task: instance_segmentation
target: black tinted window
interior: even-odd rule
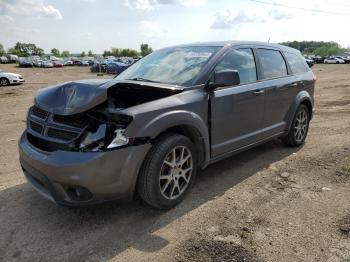
[[[258,51],[261,62],[263,74],[264,78],[266,79],[279,77],[288,75],[287,74],[287,69],[286,64],[280,52],[275,50],[261,49],[258,50]]]
[[[247,48],[248,49],[242,49],[232,50],[227,53],[224,57],[218,64],[215,69],[215,71],[220,71],[226,69],[237,70],[239,74],[241,84],[255,82],[257,79],[256,67],[253,53],[251,49]]]
[[[309,70],[304,58],[295,54],[289,53],[285,52],[287,53],[284,53],[287,60],[293,73],[296,74],[306,72]]]

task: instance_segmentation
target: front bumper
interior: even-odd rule
[[[23,79],[11,79],[10,82],[10,84],[20,84],[25,82],[25,80]]]
[[[106,152],[78,152],[62,151],[46,152],[36,148],[28,142],[26,132],[24,132],[19,142],[19,157],[21,166],[28,181],[38,192],[46,198],[55,202],[66,205],[85,205],[94,204],[110,200],[123,199],[131,199],[133,195],[138,173],[142,163],[150,147],[150,144],[128,147]],[[82,194],[86,194],[81,198],[77,197],[77,191],[73,190],[81,190]]]

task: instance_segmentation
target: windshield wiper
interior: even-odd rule
[[[158,83],[162,83],[158,81],[155,81],[147,79],[140,77],[135,77],[137,78],[127,79],[126,80],[140,81],[149,82]]]

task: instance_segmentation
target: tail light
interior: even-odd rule
[[[313,81],[316,82],[317,78],[315,74],[313,72]]]

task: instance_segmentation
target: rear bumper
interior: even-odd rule
[[[42,195],[49,200],[66,205],[89,205],[116,199],[131,199],[133,195],[138,173],[144,158],[150,148],[150,144],[124,148],[107,152],[98,152],[94,153],[59,151],[51,152],[45,152],[32,146],[27,139],[25,131],[19,142],[19,146],[20,164],[29,183]],[[78,192],[81,192],[82,197],[77,197]]]

